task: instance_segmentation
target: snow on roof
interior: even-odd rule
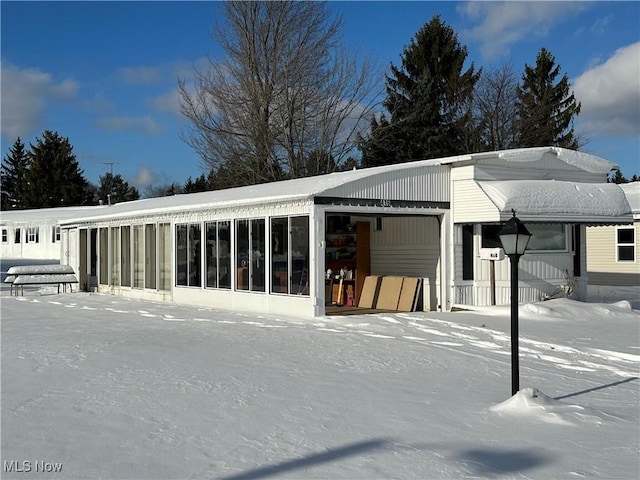
[[[630,182],[632,183],[619,184],[619,186],[623,191],[631,208],[634,218],[640,218],[640,182]]]
[[[105,220],[111,218],[118,218],[184,211],[225,208],[247,205],[256,205],[279,202],[309,200],[317,196],[330,196],[340,188],[367,178],[378,177],[382,183],[394,171],[406,176],[424,174],[424,168],[446,165],[452,165],[490,158],[498,158],[507,162],[531,162],[539,160],[547,153],[555,153],[560,160],[589,172],[606,173],[616,166],[612,163],[591,155],[555,147],[537,147],[524,149],[468,154],[438,159],[424,160],[333,173],[311,177],[206,192],[145,199],[105,206],[83,207],[71,207],[56,209],[45,209],[17,212],[12,212],[25,218],[42,219],[46,218],[57,219],[63,224],[69,224],[75,221]]]
[[[516,211],[518,218],[539,221],[545,218],[555,221],[614,222],[631,221],[631,209],[623,191],[618,185],[608,183],[596,184],[549,180],[512,180],[510,181],[482,181],[478,183],[484,192],[496,206],[504,218],[510,217],[512,208]]]
[[[62,220],[72,219],[91,214],[97,213],[106,208],[105,206],[75,206],[73,207],[66,207],[48,208],[24,210],[8,210],[0,212],[0,223],[32,223],[36,222],[51,223],[56,223]]]
[[[596,156],[582,152],[556,147],[538,147],[534,148],[530,148],[507,150],[498,152],[498,157],[508,162],[526,162],[537,161],[546,153],[553,153],[562,161],[570,165],[590,173],[601,173],[606,174],[618,167],[616,164]]]

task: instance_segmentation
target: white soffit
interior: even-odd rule
[[[631,208],[622,189],[616,184],[581,183],[549,180],[514,180],[510,181],[478,181],[480,187],[500,212],[500,220],[506,220],[512,216],[512,209],[516,211],[516,215],[523,221],[580,223],[591,224],[626,223],[632,221]]]

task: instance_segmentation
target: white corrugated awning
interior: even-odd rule
[[[479,186],[499,211],[500,220],[508,220],[512,215],[512,209],[522,221],[594,224],[616,224],[632,222],[631,208],[623,191],[617,184],[583,183],[549,180],[512,180],[510,181],[477,181]]]

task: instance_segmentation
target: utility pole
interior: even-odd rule
[[[113,166],[115,162],[103,162],[103,164],[108,165],[110,165],[110,173],[113,177]]]

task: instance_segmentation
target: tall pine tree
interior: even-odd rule
[[[107,173],[104,175],[99,177],[99,184],[97,192],[98,200],[103,202],[105,204],[123,202],[127,201],[138,200],[140,197],[139,191],[134,186],[130,186],[122,177],[120,174],[113,175],[112,173]]]
[[[480,76],[480,72],[475,72],[473,64],[465,70],[464,65],[467,58],[467,49],[459,43],[456,32],[437,15],[422,27],[408,45],[403,50],[401,68],[391,64],[391,75],[386,78],[386,98],[383,104],[388,113],[372,121],[370,137],[359,141],[363,165],[369,166],[423,159],[442,157],[462,153],[471,149],[476,134],[473,127],[472,104],[473,89]]]
[[[525,70],[522,81],[517,90],[517,105],[519,119],[518,126],[518,143],[520,147],[556,146],[571,149],[578,149],[579,145],[573,129],[573,120],[580,113],[581,105],[570,91],[570,84],[566,73],[555,83],[560,71],[560,65],[555,64],[555,57],[543,47],[537,55],[535,66],[525,65]]]
[[[61,137],[58,133],[46,130],[43,134],[41,139],[37,139],[36,145],[32,144],[29,154],[30,166],[27,172],[23,208],[39,208],[64,206],[85,205],[93,203],[93,193],[79,166],[68,138]]]
[[[29,167],[29,160],[23,144],[19,137],[10,149],[10,153],[2,159],[2,165],[0,171],[1,187],[0,198],[1,210],[19,209],[25,208],[22,204],[27,171]]]

